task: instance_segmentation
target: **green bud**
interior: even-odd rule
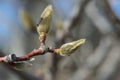
[[[52,22],[52,6],[50,4],[43,12],[41,16],[41,19],[37,27],[37,31],[39,35],[42,33],[46,33],[44,34],[48,33],[49,30]]]
[[[63,56],[68,56],[72,54],[78,47],[84,43],[85,43],[85,39],[82,39],[68,43],[64,44],[58,49],[57,50],[58,53],[56,54],[59,54]]]

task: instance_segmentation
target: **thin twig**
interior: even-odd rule
[[[33,57],[39,55],[43,55],[48,52],[55,53],[54,50],[56,49],[52,48],[40,47],[40,48],[32,50],[32,51],[23,56],[19,57],[18,58],[15,54],[11,54],[3,57],[0,57],[0,62],[12,63],[21,61],[25,61],[29,60]]]

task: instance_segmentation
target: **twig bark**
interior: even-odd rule
[[[3,57],[0,57],[0,62],[12,63],[21,61],[25,61],[29,60],[33,57],[38,55],[42,55],[48,52],[50,52],[54,53],[55,48],[54,50],[54,48],[49,48],[43,47],[45,48],[41,47],[37,49],[35,49],[29,53],[26,54],[26,55],[19,57],[18,58],[15,54],[11,54]]]

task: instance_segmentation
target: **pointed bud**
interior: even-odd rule
[[[81,44],[85,43],[85,39],[79,39],[81,40],[74,41],[69,43],[63,44],[60,48],[55,50],[55,53],[60,54],[62,56],[68,56],[72,54]]]
[[[41,16],[41,19],[37,27],[37,31],[39,34],[40,35],[42,33],[46,33],[44,34],[48,33],[50,27],[52,22],[52,6],[50,4],[43,12]]]
[[[20,13],[21,20],[25,29],[31,31],[32,32],[36,32],[36,28],[33,21],[26,11],[22,9],[21,8]]]

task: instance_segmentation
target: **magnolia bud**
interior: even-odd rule
[[[68,56],[72,54],[81,44],[85,43],[85,39],[79,39],[81,40],[74,41],[69,43],[63,44],[60,48],[55,50],[55,53],[60,54],[62,56]]]
[[[20,13],[21,20],[25,29],[31,31],[32,32],[36,32],[36,28],[33,21],[26,11],[22,9],[21,8]]]
[[[37,27],[37,31],[39,35],[42,33],[46,34],[47,33],[48,33],[50,27],[52,22],[52,6],[50,4],[43,12],[41,16],[41,19]]]

